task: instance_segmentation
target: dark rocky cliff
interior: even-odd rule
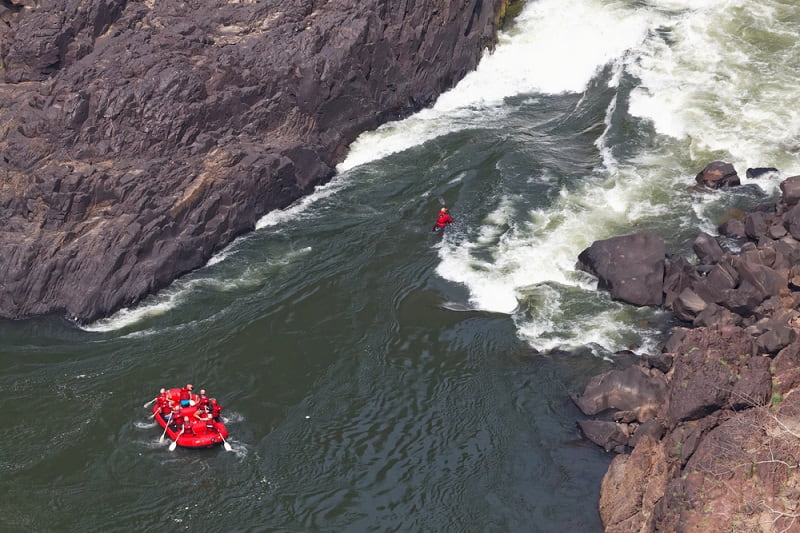
[[[334,167],[358,133],[419,110],[476,66],[482,50],[491,44],[498,18],[508,0],[171,0],[51,0],[4,0],[0,5],[0,215],[0,317],[15,318],[61,311],[80,321],[89,321],[133,303],[200,265],[239,234],[252,230],[257,219],[272,209],[284,207],[332,176]]]

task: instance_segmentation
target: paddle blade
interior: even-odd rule
[[[223,444],[226,451],[232,451],[232,447],[231,446],[227,441],[223,441]]]
[[[173,451],[176,449],[177,445],[177,440],[173,441],[172,441],[169,447],[169,451]]]

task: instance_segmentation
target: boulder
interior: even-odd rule
[[[693,249],[701,264],[711,265],[716,263],[722,258],[724,251],[714,237],[702,231],[697,237],[693,243]]]
[[[598,289],[609,290],[613,299],[641,306],[658,306],[662,304],[665,261],[665,247],[663,239],[652,233],[647,232],[596,241],[578,255],[578,268],[594,275],[598,278]]]
[[[708,164],[696,177],[696,183],[701,186],[712,189],[716,189],[724,187],[728,187],[737,186],[741,184],[739,177],[733,165],[729,163],[721,161],[715,161]]]
[[[622,430],[621,425],[615,422],[595,420],[582,420],[577,423],[582,433],[588,440],[604,448],[607,452],[613,450],[623,451],[629,439],[627,433]]]
[[[609,409],[613,409],[634,412],[637,420],[643,422],[653,417],[658,411],[664,402],[666,387],[666,380],[663,373],[654,370],[648,371],[636,365],[623,370],[612,370],[594,377],[589,382],[581,396],[573,396],[573,400],[583,413],[590,416],[598,414]]]
[[[735,218],[729,218],[718,227],[720,234],[725,235],[729,237],[741,239],[746,237],[746,234],[744,222]]]
[[[797,205],[800,200],[800,176],[793,176],[788,178],[787,178],[780,183],[780,187],[782,194],[782,203],[787,206],[791,207]]]
[[[778,172],[778,169],[773,167],[759,167],[755,168],[748,168],[746,171],[746,179],[755,179],[763,177]]]

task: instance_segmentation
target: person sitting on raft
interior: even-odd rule
[[[211,416],[214,421],[220,422],[220,417],[222,409],[222,406],[218,404],[216,398],[211,398],[209,403]]]
[[[173,431],[177,431],[180,426],[182,422],[182,418],[180,415],[180,409],[177,405],[173,405],[171,411],[170,416],[164,418],[169,424]]]
[[[180,403],[181,407],[187,407],[193,405],[192,394],[192,390],[193,388],[192,384],[188,384],[180,390]]]
[[[207,410],[210,402],[205,389],[201,389],[198,397],[197,402],[198,410]]]
[[[446,207],[441,207],[437,220],[433,228],[433,231],[440,231],[444,229],[448,224],[454,223],[454,221],[450,215]]]
[[[159,412],[164,420],[168,420],[169,416],[172,411],[172,403],[170,399],[164,394],[159,396],[157,400],[157,404]]]
[[[183,419],[182,424],[183,426],[182,431],[184,434],[193,435],[194,433],[192,426],[192,423],[189,417],[190,416],[184,416]]]

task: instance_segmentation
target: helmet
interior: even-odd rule
[[[440,213],[441,212],[443,213],[447,211],[447,208],[443,207],[440,209]]]

